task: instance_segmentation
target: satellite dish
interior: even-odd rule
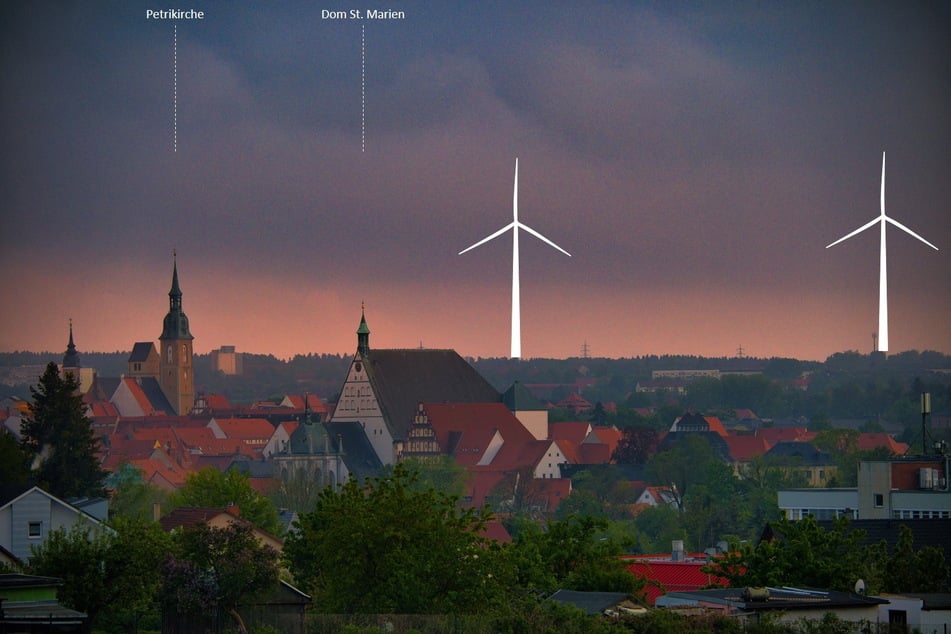
[[[866,595],[866,585],[863,579],[859,579],[855,584],[855,593],[857,594]]]

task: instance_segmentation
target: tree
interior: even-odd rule
[[[634,426],[623,429],[623,434],[616,447],[612,458],[615,462],[623,464],[645,464],[656,451],[659,442],[657,432],[652,428],[644,426]]]
[[[110,516],[114,518],[124,518],[148,521],[153,518],[153,509],[155,504],[165,505],[169,496],[168,492],[146,482],[142,478],[142,471],[131,464],[127,463],[121,466],[106,478],[106,484],[112,491],[109,508]]]
[[[22,423],[22,447],[34,464],[34,475],[39,484],[50,493],[60,498],[93,497],[103,494],[102,482],[106,473],[100,468],[96,454],[98,442],[94,435],[90,420],[84,414],[85,407],[78,391],[79,383],[71,372],[61,378],[57,365],[50,361],[36,388],[30,388],[33,399],[29,406],[29,413]]]
[[[418,478],[414,486],[420,490],[432,489],[461,499],[466,494],[471,474],[450,455],[440,455],[434,460],[409,459],[402,461],[407,470],[416,473]],[[388,468],[383,474],[392,473],[392,468]]]
[[[89,614],[89,627],[105,623],[121,626],[133,626],[142,615],[150,611],[161,580],[160,570],[171,540],[156,524],[129,520],[115,522],[114,528],[101,527],[91,530],[88,525],[76,524],[69,530],[60,529],[52,532],[42,546],[34,550],[28,561],[29,573],[62,578],[64,586],[58,595],[65,605]]]
[[[254,490],[247,475],[232,469],[224,473],[212,467],[208,467],[188,475],[184,485],[169,498],[169,504],[173,509],[184,506],[191,507],[218,508],[234,505],[239,507],[241,516],[258,527],[276,534],[280,533],[281,529],[276,509],[271,501]]]
[[[366,480],[362,485],[351,478],[338,490],[324,489],[313,512],[302,514],[296,531],[285,542],[284,557],[294,578],[313,595],[316,608],[332,613],[468,613],[484,610],[505,599],[506,579],[510,577],[498,545],[479,536],[491,516],[487,509],[459,508],[456,497],[431,489],[419,490],[417,475],[399,463],[390,475]]]
[[[0,428],[0,482],[12,484],[21,484],[26,482],[31,474],[28,463],[28,457],[14,436],[4,428]]]
[[[516,566],[519,586],[545,594],[561,589],[585,591],[607,591],[635,593],[643,587],[643,581],[628,572],[618,556],[625,551],[625,544],[610,539],[605,535],[609,522],[601,518],[572,516],[560,521],[549,522],[543,527],[533,523],[526,526],[519,533],[510,554]]]
[[[728,580],[732,587],[755,586],[801,586],[844,591],[850,591],[859,578],[870,580],[876,577],[875,564],[866,548],[861,545],[865,535],[864,531],[851,529],[847,516],[834,520],[831,530],[825,530],[811,515],[799,521],[783,520],[769,524],[774,534],[773,540],[763,540],[754,547],[749,545],[731,547],[730,552],[703,569]]]
[[[893,552],[889,557],[886,553],[880,566],[883,572],[882,591],[894,593],[913,592],[930,593],[944,590],[947,582],[951,577],[951,569],[942,549],[931,546],[916,551],[913,547],[913,533],[907,525],[901,524],[899,528],[899,537]],[[885,546],[883,542],[880,552],[884,554]]]
[[[272,548],[259,542],[249,524],[236,522],[224,528],[211,527],[203,523],[188,527],[175,535],[177,553],[166,560],[163,570],[163,598],[167,607],[180,616],[196,617],[204,612],[219,609],[231,616],[239,632],[244,634],[248,632],[238,609],[243,602],[255,595],[277,587],[279,580],[278,555]]]

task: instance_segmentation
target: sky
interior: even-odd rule
[[[882,157],[886,153],[885,212],[940,248],[937,252],[891,226],[888,231],[890,350],[951,350],[951,8],[947,2],[392,2],[380,7],[404,12],[400,20],[323,20],[322,12],[374,9],[359,2],[191,2],[177,8],[204,10],[204,20],[147,20],[154,3],[44,1],[7,3],[0,31],[0,283],[0,350],[65,351],[70,318],[79,352],[129,350],[136,341],[157,341],[167,309],[174,250],[196,354],[233,344],[239,351],[276,354],[353,353],[363,304],[373,348],[452,348],[470,357],[508,357],[511,319],[511,233],[460,256],[459,251],[511,222],[515,160],[519,162],[519,219],[569,252],[567,257],[525,233],[520,236],[522,356],[557,358],[682,354],[823,359],[839,351],[871,351],[878,320],[879,234],[874,228],[828,250],[825,246],[879,215]]]

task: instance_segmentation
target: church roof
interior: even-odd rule
[[[288,450],[290,454],[301,455],[309,455],[324,454],[326,449],[333,453],[335,445],[329,441],[329,437],[324,425],[318,422],[297,424],[295,429],[290,433]]]
[[[404,439],[414,419],[418,403],[477,403],[500,402],[500,395],[475,369],[453,350],[417,349],[375,349],[370,351],[364,360],[370,382],[384,417],[395,439]]]
[[[511,387],[502,394],[502,402],[512,411],[544,411],[546,408],[525,386],[516,380]]]
[[[133,347],[128,360],[130,362],[146,362],[155,349],[154,343],[150,342],[136,342]]]
[[[338,449],[342,451],[343,458],[351,477],[361,482],[367,478],[376,475],[383,466],[368,439],[361,423],[356,422],[345,422],[335,423],[331,422],[323,424],[329,434],[338,444]]]

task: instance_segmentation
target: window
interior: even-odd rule
[[[28,538],[38,538],[42,537],[42,522],[36,521],[38,522],[29,522],[28,527]]]
[[[874,506],[877,508],[882,508],[884,505],[884,498],[883,494],[876,493],[874,496]]]

